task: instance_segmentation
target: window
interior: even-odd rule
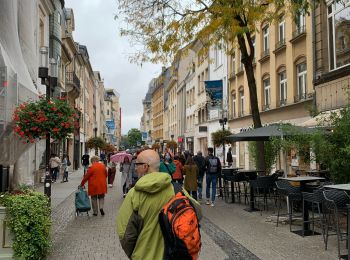
[[[302,63],[298,65],[297,66],[297,84],[298,90],[297,88],[298,94],[298,100],[305,99],[306,97],[306,78],[307,74],[306,67],[306,63]]]
[[[269,28],[270,27],[266,26],[263,29],[263,49],[264,53],[268,53],[269,51]]]
[[[109,115],[109,109],[107,109],[107,115]]]
[[[239,110],[240,116],[244,116],[244,92],[242,88],[239,92],[240,100],[240,112]]]
[[[285,42],[285,22],[284,18],[282,18],[279,23],[278,28],[278,40],[280,44],[284,44]]]
[[[330,70],[337,69],[346,66],[350,64],[350,33],[349,35],[350,27],[350,1],[342,1],[344,2],[333,3],[328,6],[328,30],[329,52],[329,56]]]
[[[240,64],[239,71],[243,71],[244,67],[243,63],[242,62],[242,54],[241,49],[239,53]]]
[[[305,32],[305,12],[303,11],[299,11],[298,15],[297,13],[296,22],[296,30],[298,34]]]
[[[236,117],[236,94],[232,94],[232,116],[235,117]]]
[[[219,47],[220,46],[216,46],[214,50],[215,58],[215,68],[216,68],[222,65],[221,55],[221,51]]]
[[[61,24],[61,14],[59,13],[57,13],[57,21],[60,26]]]
[[[235,53],[233,53],[232,55],[231,68],[232,74],[233,76],[236,72],[236,67],[235,69],[236,61]]]
[[[287,97],[287,84],[286,71],[284,71],[278,74],[279,82],[280,105],[286,105]]]
[[[271,100],[271,93],[270,78],[267,78],[263,80],[264,96],[264,108],[263,110],[269,109],[270,108]]]

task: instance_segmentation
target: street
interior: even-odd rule
[[[219,198],[214,208],[203,204],[202,209],[204,217],[201,223],[202,249],[199,259],[311,259],[337,259],[335,239],[331,238],[329,249],[325,252],[321,236],[301,237],[289,232],[289,225],[281,225],[277,228],[275,224],[265,221],[269,214],[249,213],[243,210],[244,205],[234,204],[228,204]],[[74,200],[74,191],[79,184],[82,177],[82,170],[70,174],[69,183],[55,183],[52,190],[53,224],[52,229],[53,243],[52,252],[46,259],[127,259],[121,247],[116,233],[115,220],[118,210],[123,200],[118,175],[114,187],[109,189],[105,202],[105,209],[106,215],[94,217],[91,212],[89,217],[84,215],[75,217]]]

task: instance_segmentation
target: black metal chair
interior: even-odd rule
[[[276,191],[275,179],[273,175],[269,176],[265,176],[259,177],[255,180],[250,180],[250,184],[254,190],[254,198],[256,202],[257,206],[260,211],[260,212],[262,216],[262,209],[258,206],[260,206],[260,202],[262,199],[263,205],[263,210],[268,210],[268,201],[269,199],[274,202],[275,207],[276,205],[276,198],[277,200]]]
[[[285,180],[279,180],[275,182],[276,184],[277,191],[279,195],[279,202],[277,216],[277,222],[276,226],[278,226],[280,214],[280,211],[283,198],[286,197],[287,199],[287,213],[282,215],[287,215],[289,220],[290,230],[291,232],[292,230],[292,225],[293,217],[296,217],[296,215],[293,215],[293,211],[294,203],[303,201],[302,200],[302,195],[299,187],[295,187],[290,184],[289,181]]]
[[[231,169],[224,169],[226,168],[222,169],[223,187],[223,195],[226,203],[227,202],[228,202],[230,195],[230,181],[232,184],[232,177],[234,173],[235,172]],[[231,188],[232,190],[232,187]]]
[[[347,215],[347,206],[350,202],[350,198],[348,194],[344,191],[332,189],[333,190],[324,190],[323,193],[324,198],[323,203],[325,210],[324,209],[325,223],[325,233],[324,238],[325,246],[325,250],[327,250],[328,244],[328,240],[329,236],[333,235],[337,235],[337,241],[338,257],[341,258],[340,249],[340,242],[346,240],[347,240],[347,231],[342,231],[340,219],[341,215]],[[329,234],[333,231],[334,233]]]
[[[303,226],[302,235],[304,238],[305,234],[305,224],[307,223],[311,223],[312,225],[312,233],[314,236],[315,232],[315,223],[319,223],[322,232],[323,238],[324,236],[324,223],[323,219],[324,219],[321,211],[323,199],[323,189],[321,188],[313,191],[312,193],[308,192],[302,192],[303,202],[303,216],[305,210],[309,210],[309,207],[306,207],[306,203],[309,203],[311,207],[310,206],[311,212],[311,218],[308,220],[303,220]],[[315,218],[315,211],[317,211],[318,217],[319,218]]]

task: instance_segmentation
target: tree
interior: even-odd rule
[[[224,48],[228,54],[232,54],[233,49],[237,44],[242,54],[241,60],[244,65],[248,83],[251,109],[254,127],[258,128],[262,126],[259,112],[256,83],[253,64],[254,56],[253,34],[258,31],[257,25],[263,23],[270,24],[277,20],[280,14],[290,12],[294,17],[301,12],[307,12],[309,8],[309,2],[305,0],[294,1],[270,0],[261,1],[243,0],[190,0],[186,1],[172,0],[119,0],[119,13],[125,20],[126,27],[121,29],[121,35],[129,37],[136,50],[130,60],[142,63],[148,61],[155,63],[160,61],[165,63],[171,62],[181,49],[197,41],[201,42],[205,50],[214,45]],[[260,142],[256,144],[259,152],[259,168],[264,170],[264,143]]]
[[[142,139],[142,135],[140,131],[141,130],[135,129],[137,128],[133,128],[128,131],[128,142],[131,147],[137,146],[138,141],[140,144]]]
[[[218,147],[222,145],[223,143],[230,144],[230,142],[225,138],[233,133],[226,129],[222,130],[221,129],[214,132],[211,134],[212,138],[212,141],[215,147]]]

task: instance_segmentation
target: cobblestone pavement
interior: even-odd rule
[[[323,243],[322,236],[301,237],[289,232],[288,224],[277,226],[269,221],[271,213],[249,213],[243,210],[246,206],[242,204],[228,204],[219,198],[214,207],[202,205],[202,209],[204,217],[201,222],[202,248],[199,260],[254,259],[282,260],[287,259],[297,260],[302,259],[310,260],[327,259],[337,259],[335,238],[331,238],[329,249],[325,252]],[[70,183],[53,183],[52,214],[53,222],[52,231],[53,245],[51,253],[46,259],[127,259],[121,248],[116,232],[115,219],[119,208],[123,200],[119,183],[119,174],[116,178],[115,187],[110,188],[105,199],[105,216],[81,216],[75,217],[74,200],[74,192],[82,177],[82,172],[78,171],[70,175]]]
[[[123,200],[120,189],[117,187],[109,188],[105,201],[105,216],[81,216],[75,217],[74,210],[74,193],[68,196],[67,198],[54,208],[52,213],[53,219],[53,225],[52,229],[53,239],[53,245],[51,254],[46,259],[127,259],[121,247],[116,233],[115,222],[115,217]],[[224,231],[214,224],[209,219],[204,218],[202,224],[202,243],[203,243],[201,255],[199,259],[259,259],[237,242]],[[71,177],[71,185],[78,187],[81,177],[79,173],[75,176]],[[57,193],[59,190],[58,185],[66,185],[64,184],[55,184]]]

